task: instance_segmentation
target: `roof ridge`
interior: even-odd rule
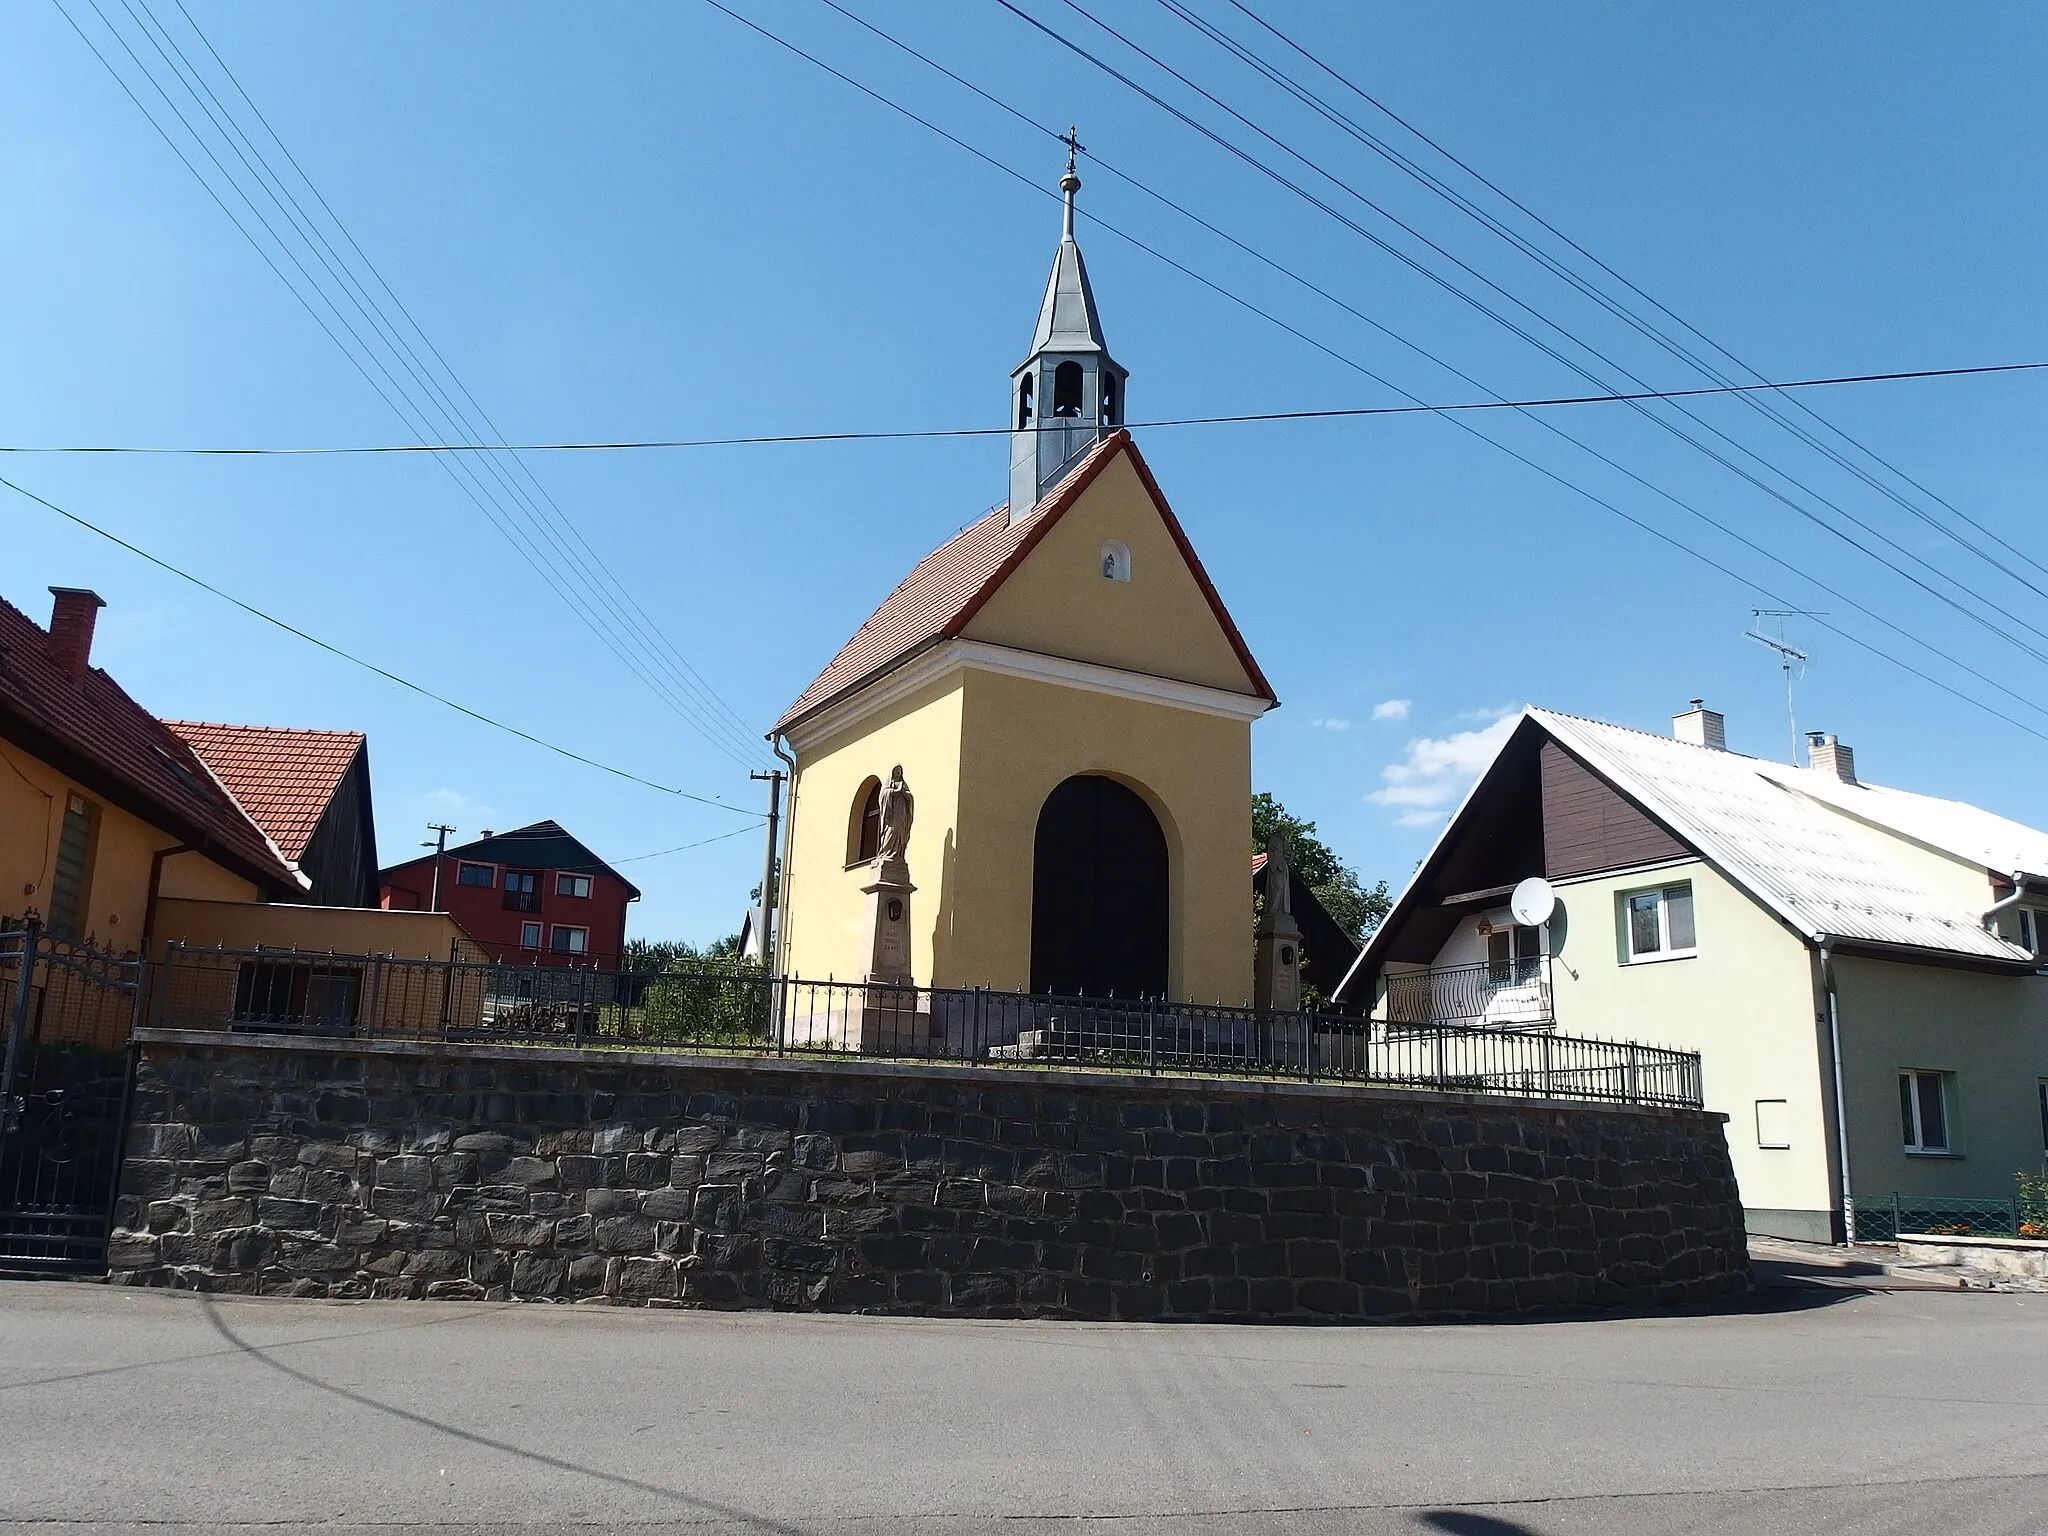
[[[259,732],[274,734],[297,734],[330,737],[349,737],[366,740],[365,732],[336,728],[289,726],[258,724],[239,724],[230,722],[166,717],[159,717],[163,724],[173,728],[184,727],[220,730]]]

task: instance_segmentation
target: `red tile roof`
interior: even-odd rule
[[[365,746],[365,736],[356,732],[220,724],[166,719],[163,723],[185,740],[209,766],[246,813],[292,861],[300,859],[343,778]]]
[[[1275,698],[1128,432],[1119,430],[1090,450],[1033,512],[1011,525],[1005,506],[988,513],[922,560],[882,603],[785,713],[775,728],[779,731],[884,674],[931,645],[958,637],[999,587],[1108,464],[1120,454],[1127,454],[1260,697]]]
[[[129,697],[105,672],[94,667],[75,679],[49,657],[47,632],[21,611],[0,600],[0,733],[99,795],[279,896],[304,889],[296,872],[211,773],[187,743]]]

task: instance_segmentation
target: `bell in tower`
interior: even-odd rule
[[[1074,237],[1075,196],[1081,184],[1074,164],[1080,147],[1070,129],[1068,164],[1060,185],[1064,198],[1063,229],[1028,357],[1012,374],[1009,520],[1013,523],[1030,513],[1076,458],[1123,423],[1125,371],[1109,357],[1082,257]]]

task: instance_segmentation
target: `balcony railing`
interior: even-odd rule
[[[1407,1025],[1448,1025],[1509,1030],[1552,1029],[1555,1025],[1549,956],[1536,957],[1386,974],[1386,1022]]]

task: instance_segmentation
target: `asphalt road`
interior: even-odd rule
[[[2048,1529],[2048,1296],[1943,1292],[1771,1293],[1747,1308],[1710,1315],[1521,1324],[1327,1329],[948,1322],[447,1303],[222,1300],[74,1284],[0,1283],[0,1532],[186,1533],[323,1526],[341,1532],[671,1531],[1154,1536],[1452,1532],[1453,1536],[2037,1532]]]

